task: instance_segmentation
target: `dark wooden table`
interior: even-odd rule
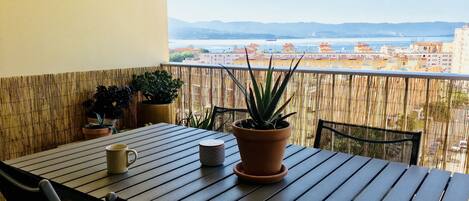
[[[250,184],[239,180],[231,168],[240,160],[235,138],[229,134],[165,124],[158,124],[107,137],[69,145],[11,160],[5,163],[100,198],[112,191],[117,193],[120,197],[131,200],[263,200],[363,200],[367,201],[378,200],[415,200],[430,201],[434,200],[465,201],[469,200],[469,175],[453,173],[445,171],[390,162],[376,159],[290,145],[286,149],[284,164],[290,169],[287,177],[280,183],[265,185]],[[125,143],[139,152],[140,158],[130,168],[127,174],[109,176],[106,171],[105,146],[114,143]],[[226,156],[224,166],[216,167],[201,167],[198,158],[198,142],[204,139],[215,138],[225,140]]]

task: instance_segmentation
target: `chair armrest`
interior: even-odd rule
[[[53,187],[49,181],[45,179],[44,179],[39,182],[39,188],[43,193],[49,201],[60,201],[60,199],[56,192],[55,191]]]
[[[105,197],[105,200],[108,201],[116,201],[118,198],[117,194],[113,192],[109,192]]]

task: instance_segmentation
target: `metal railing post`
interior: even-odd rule
[[[385,129],[389,128],[388,127],[387,114],[388,113],[387,109],[389,101],[388,99],[389,95],[389,77],[386,77],[385,82],[385,89],[384,100],[384,115],[383,124]],[[386,159],[386,144],[383,144],[383,159]],[[385,131],[384,136],[384,140],[387,140],[387,134]]]
[[[189,113],[192,113],[193,110],[192,103],[193,105],[192,100],[192,93],[193,95],[192,90],[192,67],[189,67],[188,69],[189,73],[188,78],[189,92],[188,97],[189,95]]]
[[[348,105],[347,110],[348,115],[347,120],[348,123],[352,123],[351,121],[352,113],[351,109],[352,103],[352,95],[353,79],[353,75],[349,75],[348,95]],[[349,154],[351,151],[351,141],[352,140],[348,139],[347,148]],[[349,127],[348,134],[349,135],[351,134],[351,130]]]
[[[428,119],[429,114],[429,110],[430,88],[430,79],[426,79],[426,93],[424,113],[424,130],[422,134],[424,135],[422,139],[423,139],[423,146],[420,146],[421,148],[420,154],[421,153],[420,165],[425,165],[426,163],[426,155],[425,148],[427,147],[428,139],[428,125],[429,117]]]
[[[214,107],[213,98],[213,69],[209,69],[210,83],[210,88],[209,93],[210,105],[212,109]]]
[[[451,118],[452,101],[453,85],[453,80],[451,80],[449,84],[448,94],[447,96],[448,98],[446,120],[445,134],[443,148],[443,169],[446,169],[448,145],[449,126]]]

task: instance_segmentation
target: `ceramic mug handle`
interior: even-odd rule
[[[138,154],[136,150],[132,149],[128,149],[127,151],[126,149],[127,163],[127,167],[134,163],[137,159],[138,158]],[[134,158],[133,160],[129,162],[129,154],[132,153],[134,154]]]

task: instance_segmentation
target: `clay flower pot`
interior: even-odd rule
[[[84,135],[85,139],[86,140],[88,140],[103,137],[112,135],[112,129],[110,128],[82,128],[82,131]]]
[[[154,124],[163,122],[166,123],[175,124],[176,122],[176,114],[175,103],[165,104],[151,104],[143,102],[140,104],[139,115],[139,126],[143,126],[148,123],[152,123]]]
[[[245,120],[241,120],[233,123],[233,133],[236,138],[241,156],[242,166],[246,174],[258,176],[268,176],[277,174],[281,171],[285,148],[288,140],[291,134],[291,127],[289,123],[287,127],[282,129],[262,130],[248,129],[240,127],[242,121],[247,121]]]

